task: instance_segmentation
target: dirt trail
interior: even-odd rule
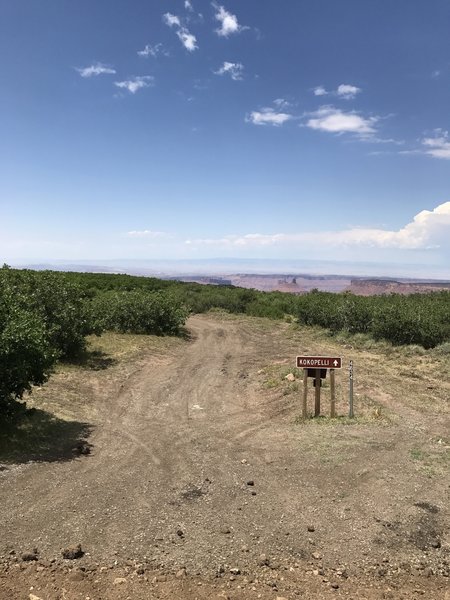
[[[185,517],[189,518],[197,501],[211,496],[210,490],[225,492],[225,498],[218,499],[225,509],[223,519],[227,518],[228,493],[236,494],[236,487],[243,486],[247,471],[241,465],[235,439],[258,427],[258,414],[251,410],[252,395],[239,377],[241,365],[251,363],[259,341],[233,323],[212,324],[201,318],[193,318],[189,324],[193,341],[186,351],[168,361],[149,362],[123,382],[116,397],[106,397],[98,410],[102,424],[92,436],[93,454],[68,463],[34,464],[18,468],[5,477],[0,490],[0,504],[8,508],[2,519],[0,540],[21,540],[33,540],[43,553],[52,555],[74,540],[81,542],[93,556],[108,560],[115,551],[131,556],[153,553],[154,539],[173,536],[180,527],[191,527],[183,523]],[[210,552],[206,547],[198,559],[200,568],[211,561]],[[209,527],[212,535],[222,527],[216,513]],[[180,548],[184,563],[193,551]],[[198,512],[210,512],[209,502]]]
[[[86,398],[95,405],[97,425],[89,441],[94,446],[91,455],[64,462],[24,464],[0,473],[0,554],[6,555],[12,549],[19,553],[37,546],[41,558],[48,560],[61,556],[61,548],[80,542],[87,553],[79,564],[111,565],[145,564],[152,569],[176,571],[183,567],[193,576],[210,577],[234,567],[248,574],[264,566],[272,580],[280,569],[345,571],[356,577],[388,567],[411,577],[417,562],[420,573],[431,563],[436,573],[448,559],[446,489],[441,481],[416,474],[407,449],[429,433],[411,428],[407,421],[391,426],[318,427],[294,425],[297,397],[281,400],[263,392],[257,375],[262,365],[273,363],[286,353],[286,344],[277,327],[258,328],[245,321],[199,316],[188,321],[192,340],[165,357],[141,357],[126,377]],[[271,558],[272,569],[261,563],[261,553]],[[423,533],[422,545],[414,540],[418,527]],[[432,506],[431,512],[417,505]],[[440,582],[435,590],[446,587]]]

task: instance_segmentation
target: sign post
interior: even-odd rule
[[[315,387],[315,407],[314,416],[316,417],[320,416],[320,403],[321,381],[321,376],[320,369],[316,369],[315,374],[315,379],[314,383]]]
[[[342,361],[341,357],[305,356],[296,356],[296,364],[297,368],[304,368],[303,381],[302,416],[305,420],[307,416],[307,385],[308,377],[314,378],[315,395],[314,416],[316,417],[320,416],[320,406],[321,380],[325,378],[328,369],[330,373],[331,405],[330,410],[331,417],[336,417],[335,402],[335,369],[342,369]]]
[[[308,376],[307,369],[304,369],[303,380],[303,393],[302,414],[302,418],[305,419],[307,418],[307,386]]]
[[[331,396],[330,415],[332,419],[336,416],[335,403],[335,371],[334,369],[330,369],[330,390]]]
[[[349,417],[352,418],[354,417],[353,402],[353,360],[350,360],[349,365]]]

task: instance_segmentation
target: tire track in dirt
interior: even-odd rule
[[[154,362],[151,358],[127,376],[114,396],[104,399],[99,411],[102,422],[92,436],[93,452],[91,456],[62,464],[42,464],[27,468],[15,475],[10,489],[19,488],[19,506],[14,507],[14,495],[2,522],[7,537],[38,540],[52,553],[75,537],[93,546],[102,545],[102,554],[111,552],[120,536],[129,539],[144,508],[154,513],[145,517],[158,521],[161,504],[170,502],[175,488],[201,480],[205,469],[205,450],[208,451],[208,464],[223,464],[235,457],[234,441],[241,431],[256,430],[255,415],[246,409],[248,392],[245,380],[238,378],[242,364],[257,351],[250,331],[240,331],[238,324],[231,321],[218,324],[202,317],[193,317],[189,323],[194,341],[183,351],[170,358]],[[99,514],[104,516],[102,523],[111,523],[111,513],[115,514],[114,531],[101,526],[102,538],[99,545],[98,531],[91,532],[91,525]],[[155,491],[152,495],[145,492],[150,488]],[[229,452],[233,454],[232,458],[223,456]]]

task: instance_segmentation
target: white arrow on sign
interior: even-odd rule
[[[335,360],[333,364],[335,365],[333,366],[337,366],[339,364],[337,360]]]

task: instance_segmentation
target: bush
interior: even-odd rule
[[[296,312],[299,322],[309,325],[318,325],[329,329],[334,332],[345,331],[353,334],[360,333],[368,334],[377,340],[383,339],[396,345],[417,344],[430,349],[450,338],[450,292],[444,292],[406,296],[399,295],[360,297],[348,293],[336,294],[321,292],[312,292],[298,298]]]
[[[22,397],[25,391],[30,390],[32,386],[44,383],[48,377],[57,357],[57,352],[51,347],[44,322],[36,313],[26,310],[22,306],[23,298],[4,284],[0,289],[0,409],[3,416],[10,412],[11,401]]]
[[[92,300],[92,309],[98,323],[104,329],[125,333],[166,335],[174,335],[179,334],[188,314],[186,309],[174,298],[167,294],[159,292],[147,292],[140,290],[125,292],[104,292]]]
[[[431,348],[444,341],[444,331],[440,325],[439,321],[435,320],[421,308],[416,306],[414,311],[410,307],[401,305],[397,303],[393,303],[392,305],[384,307],[382,311],[378,310],[371,328],[371,332],[375,339],[386,339],[390,341],[395,345],[413,344],[417,344],[421,345],[425,348]]]
[[[0,271],[0,290],[8,290],[16,299],[18,305],[25,311],[33,313],[39,317],[44,325],[47,339],[49,343],[58,353],[62,358],[71,358],[76,356],[85,349],[85,337],[90,334],[100,332],[100,328],[95,322],[84,292],[77,284],[72,282],[63,274],[52,273],[48,271],[40,272],[14,270],[3,267]]]
[[[48,378],[52,367],[58,358],[71,358],[80,353],[85,347],[85,335],[99,331],[94,325],[90,311],[81,289],[62,275],[53,273],[14,270],[4,266],[0,271],[0,402],[3,416],[14,413],[12,401],[20,398],[35,385],[43,384]]]

